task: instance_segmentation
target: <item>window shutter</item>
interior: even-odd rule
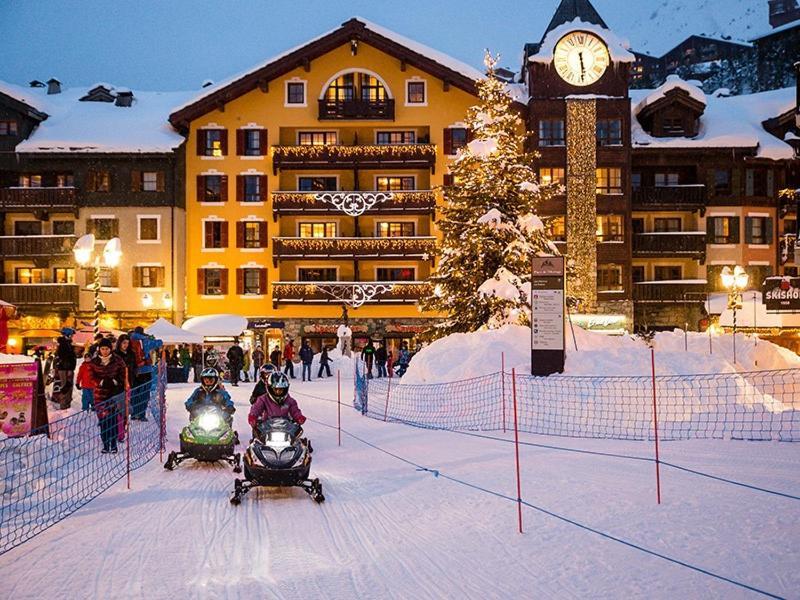
[[[750,217],[745,217],[745,242],[748,244],[752,244],[753,242],[752,230],[754,218]]]
[[[445,128],[443,132],[443,150],[444,154],[449,155],[453,155],[452,138],[452,130],[449,128]]]
[[[260,175],[259,188],[260,198],[262,202],[266,202],[268,199],[268,175]]]
[[[736,244],[740,243],[740,217],[731,217],[731,242]]]
[[[471,142],[474,138],[474,133],[471,129],[465,128],[465,138],[467,143]]]
[[[205,180],[203,175],[197,175],[196,180],[196,200],[203,203],[205,194]]]
[[[228,131],[229,130],[225,129],[220,130],[221,134],[221,143],[220,143],[222,155],[227,157],[228,151]]]
[[[142,267],[133,267],[132,271],[133,287],[136,288],[140,288],[142,285]]]
[[[157,287],[163,288],[165,284],[165,267],[157,267],[156,270]]]
[[[244,269],[238,268],[236,270],[236,294],[240,295],[244,294]]]
[[[245,223],[239,220],[236,224],[236,248],[245,248],[244,240],[245,242]]]
[[[267,269],[261,268],[259,271],[259,294],[266,294],[267,288]],[[264,231],[267,227],[263,227]]]
[[[204,295],[206,286],[206,276],[205,269],[199,268],[201,269],[197,269],[197,293],[200,295]]]
[[[265,157],[268,153],[268,133],[267,129],[260,130],[260,154]]]
[[[90,218],[86,220],[86,234],[94,233],[94,220]]]
[[[165,192],[165,175],[164,171],[157,171],[156,182],[156,192]]]
[[[773,243],[774,235],[773,227],[774,229],[773,220],[771,217],[765,219],[765,223],[764,227],[765,229],[764,234],[766,243],[771,244]]]
[[[111,283],[111,287],[115,288],[119,287],[119,270],[118,268],[115,268],[111,269],[111,275],[110,279]]]
[[[220,226],[220,230],[221,248],[228,248],[228,221],[223,221]]]
[[[236,129],[236,155],[241,156],[245,154],[245,129]]]
[[[766,176],[767,196],[771,198],[774,196],[774,171],[770,168],[767,172]]]
[[[206,139],[206,130],[197,130],[197,155],[201,156],[205,155]]]
[[[119,237],[119,219],[113,219],[112,232],[112,237]]]
[[[237,191],[236,198],[237,202],[245,202],[245,176],[241,175],[236,175],[236,183]]]
[[[746,169],[746,175],[745,196],[754,196],[754,173],[753,169]]]
[[[220,200],[223,202],[227,202],[228,198],[228,176],[223,174],[220,178],[221,182],[220,183]]]
[[[454,176],[452,173],[448,173],[443,175],[443,185],[446,186],[452,186],[454,183]]]
[[[228,270],[229,269],[225,268],[220,270],[220,283],[221,291],[222,295],[228,295]]]
[[[268,229],[266,220],[259,223],[259,244],[261,248],[266,248],[268,245]]]
[[[204,221],[204,237],[205,241],[204,244],[204,248],[213,248],[213,222],[209,221]]]
[[[137,170],[131,170],[131,188],[130,188],[132,192],[137,192],[141,191],[141,171]]]
[[[92,192],[96,191],[96,171],[92,170],[88,170],[86,174],[86,187],[87,191]]]

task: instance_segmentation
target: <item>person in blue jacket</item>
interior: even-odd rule
[[[207,368],[202,371],[200,379],[201,385],[196,389],[185,403],[186,410],[190,412],[190,419],[195,417],[196,413],[205,407],[213,406],[219,408],[225,415],[226,422],[230,425],[232,424],[235,407],[228,392],[223,389],[220,384],[219,374],[217,370],[213,368]]]
[[[131,396],[131,420],[147,421],[146,413],[152,387],[155,382],[155,375],[158,358],[153,356],[162,348],[162,341],[144,333],[143,327],[138,326],[130,334],[131,346],[136,356],[136,369],[135,378],[131,385],[133,389]]]

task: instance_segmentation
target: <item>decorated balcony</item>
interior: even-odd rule
[[[77,213],[77,203],[75,187],[11,187],[9,188],[0,188],[0,210],[8,211],[33,212],[43,211],[50,212],[68,212]]]
[[[340,304],[344,303],[356,308],[364,304],[404,304],[415,303],[430,293],[430,285],[426,282],[415,281],[379,282],[276,282],[272,284],[273,305],[286,304]]]
[[[707,281],[702,279],[686,280],[647,281],[634,283],[634,301],[649,303],[695,303],[705,301],[707,294]]]
[[[415,144],[340,145],[310,145],[274,146],[272,150],[273,170],[275,174],[281,169],[357,168],[383,168],[434,169],[436,158],[436,145],[419,143]]]
[[[633,255],[639,257],[683,257],[704,261],[706,253],[706,231],[683,231],[681,232],[647,233],[636,234],[633,239]]]
[[[414,237],[387,237],[317,238],[277,237],[273,239],[273,260],[284,259],[322,258],[335,259],[368,259],[372,258],[389,259],[408,259],[429,260],[436,248],[436,238],[432,236],[416,236]]]
[[[339,100],[319,99],[319,120],[337,119],[342,120],[394,120],[395,112],[395,106],[394,99],[370,100],[353,99],[349,100]]]
[[[0,236],[0,255],[4,258],[26,258],[30,259],[71,256],[74,243],[76,238],[72,235],[43,235],[39,236]]]
[[[273,213],[276,219],[279,215],[342,212],[350,216],[359,216],[365,212],[382,213],[400,212],[408,214],[433,213],[436,205],[436,194],[428,189],[418,191],[329,191],[301,192],[273,192],[272,197]]]
[[[27,307],[58,306],[78,306],[78,284],[40,283],[42,284],[0,284],[0,299],[10,303],[24,310]]]
[[[632,190],[632,200],[633,210],[649,210],[653,209],[672,210],[704,210],[707,200],[706,186],[702,184],[691,184],[687,185],[681,185],[646,187],[637,188]]]

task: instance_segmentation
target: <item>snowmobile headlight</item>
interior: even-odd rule
[[[273,431],[269,433],[265,442],[265,445],[271,448],[284,448],[290,445],[291,441],[287,432],[279,431]]]
[[[208,432],[212,431],[221,427],[223,422],[221,418],[218,414],[212,413],[205,413],[199,417],[198,422],[198,426],[202,429]]]

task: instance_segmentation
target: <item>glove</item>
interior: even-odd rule
[[[257,419],[256,416],[252,415],[248,415],[248,423],[249,423],[251,427],[255,427],[257,423]]]
[[[299,425],[303,425],[306,421],[307,420],[305,416],[300,415],[296,420],[296,421]]]

